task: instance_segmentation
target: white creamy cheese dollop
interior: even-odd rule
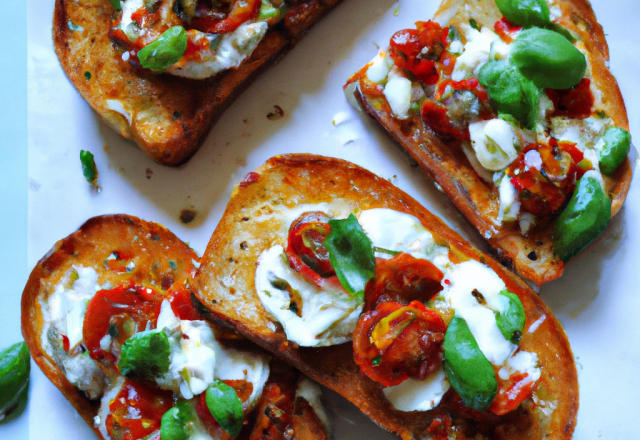
[[[395,117],[401,120],[408,118],[411,105],[412,82],[407,78],[405,76],[403,72],[394,65],[388,75],[388,79],[383,92]]]
[[[289,266],[283,247],[278,244],[260,254],[256,271],[255,285],[259,298],[265,307],[282,325],[288,339],[302,346],[326,346],[349,342],[363,307],[361,299],[347,293],[337,280],[334,284],[329,283],[322,289],[307,280]],[[277,278],[286,281],[292,289],[298,292],[302,300],[301,311],[302,316],[298,316],[290,307],[291,298],[289,292],[274,287],[271,281]]]
[[[464,25],[462,29],[467,40],[462,54],[458,57],[453,71],[451,77],[455,81],[460,81],[472,76],[477,77],[480,68],[490,60],[492,45],[493,41],[500,41],[499,36],[488,27],[484,27],[479,31],[468,26]],[[494,47],[498,53],[502,53],[506,50],[501,47]]]
[[[472,146],[481,165],[488,170],[493,171],[500,171],[505,168],[519,156],[515,146],[519,143],[519,141],[512,126],[507,122],[500,118],[497,118],[486,121],[480,121],[469,124],[469,130]]]
[[[439,404],[443,396],[450,387],[449,381],[446,377],[443,365],[426,379],[421,381],[416,379],[410,378],[397,385],[388,387],[383,389],[383,393],[395,408],[401,411],[427,411],[433,408]]]

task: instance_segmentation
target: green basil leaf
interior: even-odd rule
[[[544,0],[496,0],[496,5],[505,18],[514,24],[519,26],[530,27],[534,26],[543,27],[551,23],[550,18],[549,10],[548,6]]]
[[[532,28],[521,32],[517,37],[512,45],[509,59],[510,63],[519,69],[522,74],[540,88],[561,89],[568,89],[577,85],[583,79],[587,65],[585,56],[563,36],[553,31],[537,28]]]
[[[329,253],[331,263],[341,284],[350,294],[363,297],[367,282],[375,277],[375,259],[372,242],[365,233],[354,215],[350,214],[347,219],[337,220],[328,220],[331,230],[323,242]]]
[[[121,0],[109,0],[109,1],[114,8],[115,10],[119,11],[122,9]]]
[[[605,132],[604,139],[605,144],[599,152],[600,170],[604,175],[609,176],[613,174],[618,167],[625,159],[630,151],[631,137],[630,133],[628,131],[618,127],[611,127]]]
[[[268,20],[269,18],[279,17],[280,13],[279,9],[274,7],[268,0],[262,0],[258,18],[258,21]]]
[[[507,310],[502,313],[496,313],[496,320],[498,327],[505,338],[512,343],[517,345],[519,343],[525,323],[526,318],[523,306],[518,296],[510,292],[505,289],[499,293],[506,298],[508,302]]]
[[[522,125],[529,129],[535,128],[537,122],[540,92],[538,88],[505,60],[487,62],[480,70],[478,79],[489,95],[491,104],[504,120],[509,120],[503,115],[510,115]]]
[[[19,342],[0,352],[0,415],[4,415],[9,410],[15,407],[25,395],[25,393],[28,388],[30,372],[30,357],[26,342]]]
[[[598,179],[585,173],[577,184],[569,203],[556,221],[553,236],[553,245],[554,253],[565,263],[601,235],[606,229],[611,218],[611,201],[603,189]]]
[[[97,168],[95,163],[94,156],[90,151],[80,150],[80,158],[85,179],[92,185],[96,185],[98,174]]]
[[[136,379],[151,380],[160,376],[168,371],[170,363],[170,347],[167,335],[162,331],[152,330],[136,333],[130,338],[126,340],[121,349],[120,359],[117,364],[121,374],[130,379]]]
[[[449,325],[446,332],[443,346],[444,350],[444,365],[445,371],[451,385],[458,395],[463,399],[464,405],[477,411],[486,410],[491,404],[497,393],[497,382],[492,364],[488,360],[480,349],[465,320],[458,316],[454,316]]]
[[[165,31],[161,36],[138,52],[138,57],[142,66],[151,70],[159,72],[163,71],[179,61],[185,53],[187,45],[187,36],[183,26],[174,26]]]
[[[195,414],[193,409],[189,403],[185,401],[180,401],[177,405],[166,412],[161,419],[161,429],[160,431],[162,440],[188,440],[190,436],[189,430],[187,426],[188,423],[195,419]]]
[[[242,403],[234,389],[220,380],[214,380],[216,381],[207,388],[205,397],[207,406],[211,414],[221,427],[234,438],[238,436],[243,426],[243,414]]]

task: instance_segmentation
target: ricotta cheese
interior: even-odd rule
[[[454,81],[460,81],[472,76],[478,77],[479,69],[490,60],[492,45],[494,41],[500,41],[499,36],[487,27],[484,27],[479,31],[468,26],[464,25],[462,29],[467,40],[462,54],[458,57],[453,71],[451,77]],[[496,46],[496,53],[502,54],[506,49]]]
[[[369,67],[366,72],[367,78],[371,81],[375,83],[381,83],[385,81],[390,71],[393,66],[393,62],[387,55],[385,49],[379,49],[378,54],[373,58],[372,63]]]
[[[316,383],[305,377],[302,377],[297,384],[296,397],[303,397],[311,406],[321,423],[326,433],[331,433],[331,426],[329,418],[320,400],[322,392],[320,388]]]
[[[504,176],[499,186],[500,206],[498,218],[499,221],[504,221],[508,222],[517,220],[520,210],[521,203],[518,199],[518,192],[511,182],[509,176]]]
[[[394,115],[398,119],[403,120],[408,118],[411,105],[412,84],[397,67],[394,66],[389,73],[387,82],[384,89],[384,94]]]
[[[474,122],[469,125],[469,130],[472,146],[481,165],[488,170],[493,171],[500,171],[505,168],[519,156],[515,146],[520,144],[512,126],[507,122],[499,118],[489,120]]]
[[[329,283],[322,289],[308,281],[290,267],[282,246],[275,245],[261,254],[258,260],[255,281],[256,290],[261,301],[270,314],[281,323],[288,339],[302,346],[325,346],[339,344],[349,341],[363,307],[361,299],[355,297],[346,292],[336,279],[334,284]],[[302,316],[290,309],[291,297],[287,290],[281,290],[273,285],[274,280],[283,280],[300,295],[302,303],[298,310]]]
[[[446,377],[444,367],[441,367],[433,373],[426,379],[421,381],[416,379],[410,378],[397,385],[388,387],[383,389],[383,393],[395,408],[401,411],[426,411],[430,410],[439,404],[443,396],[450,387],[449,382]]]

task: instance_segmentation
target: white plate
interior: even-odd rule
[[[410,162],[378,125],[347,105],[340,86],[376,53],[375,43],[385,47],[392,32],[411,26],[416,19],[428,20],[437,8],[436,0],[346,0],[309,32],[296,48],[255,82],[222,117],[199,151],[187,165],[176,170],[156,165],[132,144],[109,129],[81,98],[67,80],[54,55],[51,38],[52,0],[28,0],[29,146],[29,213],[28,260],[31,268],[57,241],[75,230],[89,217],[106,213],[126,213],[162,223],[201,254],[228,200],[233,183],[276,153],[309,152],[348,159],[388,179],[429,208],[475,244],[482,246],[482,241],[450,203]],[[640,237],[635,226],[640,224],[637,178],[623,208],[601,240],[568,265],[564,277],[543,287],[542,296],[565,326],[578,364],[581,395],[576,438],[632,439],[637,411],[640,320],[636,318],[640,305]],[[637,85],[640,60],[636,53],[640,39],[636,33],[640,4],[635,0],[594,0],[594,8],[609,37],[612,71],[618,78],[628,106],[632,134],[640,140],[640,96]],[[34,367],[29,411],[31,439],[90,438],[92,433],[60,392]],[[394,438],[371,423],[352,406],[331,392],[324,397],[334,417],[336,438]],[[80,148],[94,152],[100,175],[101,193],[92,192],[83,178],[78,158]],[[184,207],[199,213],[193,223],[184,226],[177,216]],[[265,117],[275,103],[285,109],[285,118],[272,122]]]

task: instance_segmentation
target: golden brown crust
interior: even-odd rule
[[[367,113],[377,120],[406,151],[418,162],[425,173],[442,187],[445,193],[494,249],[494,256],[524,277],[539,285],[560,277],[564,270],[564,263],[553,254],[552,244],[553,224],[542,228],[524,237],[514,225],[501,225],[497,220],[499,205],[499,195],[497,189],[488,185],[472,167],[456,141],[443,141],[418,117],[405,121],[399,121],[391,116],[388,107],[363,94],[358,90],[355,95]],[[602,28],[598,23],[587,0],[566,0],[555,4],[561,8],[563,15],[557,22],[579,35],[586,48],[593,81],[602,94],[596,97],[596,104],[605,110],[616,126],[629,130],[625,106],[617,82],[606,66],[609,58],[608,49]],[[462,0],[444,0],[434,18],[442,24],[462,24],[472,17],[481,25],[491,27],[500,16],[493,0],[470,2]],[[605,180],[606,188],[612,196],[612,217],[620,210],[630,186],[632,175],[631,163],[628,157],[614,174]]]
[[[577,373],[567,339],[560,325],[547,308],[525,283],[492,259],[471,246],[413,199],[386,181],[355,165],[342,160],[310,155],[285,155],[272,158],[256,171],[260,176],[255,183],[237,186],[222,218],[207,247],[193,286],[196,298],[209,310],[207,317],[217,323],[233,327],[242,335],[280,356],[307,375],[344,396],[385,429],[396,432],[404,438],[422,438],[433,419],[448,413],[459,428],[458,439],[481,433],[493,438],[532,439],[543,438],[570,439],[575,424],[578,401]],[[322,202],[343,204],[349,209],[389,208],[416,216],[434,235],[437,242],[447,243],[456,255],[485,262],[504,280],[508,288],[521,298],[527,315],[527,328],[534,322],[540,322],[534,336],[526,330],[521,343],[522,349],[538,353],[543,372],[542,383],[549,399],[558,405],[552,416],[546,420],[530,400],[508,416],[475,424],[467,419],[449,403],[442,403],[434,411],[408,413],[395,410],[383,395],[380,385],[361,374],[353,359],[351,343],[321,348],[300,348],[287,340],[281,327],[269,315],[256,294],[254,280],[256,263],[259,255],[274,244],[286,242],[288,225],[272,213],[274,208],[283,205],[288,208]]]
[[[55,244],[51,251],[41,259],[33,270],[23,292],[21,307],[22,333],[34,360],[44,373],[71,403],[89,426],[102,438],[93,421],[98,412],[100,400],[93,401],[71,384],[42,345],[41,337],[45,323],[42,310],[43,303],[63,276],[75,265],[94,268],[98,273],[98,284],[109,282],[116,287],[130,279],[139,284],[181,284],[196,271],[191,259],[197,259],[195,252],[162,226],[125,215],[106,215],[89,219],[79,230]],[[104,261],[114,250],[132,255],[137,267],[130,272],[120,273],[105,270]],[[176,270],[170,269],[169,259],[176,263]]]
[[[108,0],[56,0],[53,24],[54,47],[64,71],[81,95],[110,126],[124,137],[137,143],[146,154],[163,165],[176,166],[188,161],[198,149],[221,114],[260,71],[274,61],[297,41],[303,32],[336,4],[336,0],[294,0],[282,23],[269,30],[251,56],[238,69],[226,71],[208,80],[190,80],[167,74],[158,75],[132,67],[129,63],[122,61],[122,54],[109,39],[108,32],[113,8]],[[119,101],[131,120],[107,104],[109,100]],[[70,23],[81,28],[71,29]],[[84,75],[89,72],[90,80]]]

